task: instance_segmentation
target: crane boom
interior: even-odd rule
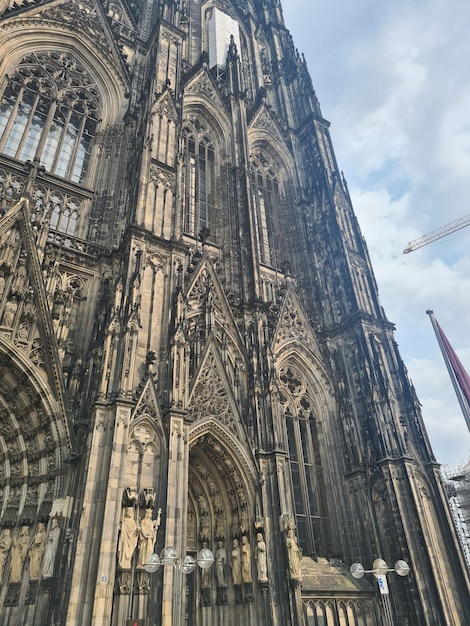
[[[433,231],[409,243],[402,253],[407,254],[417,249],[427,245],[445,236],[470,225],[470,214]]]

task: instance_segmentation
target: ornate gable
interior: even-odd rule
[[[137,402],[131,417],[131,422],[139,419],[145,415],[149,417],[154,422],[162,425],[162,421],[158,398],[154,382],[152,376],[148,376],[144,383],[140,388],[140,394],[138,395]]]
[[[134,410],[131,416],[129,428],[129,445],[142,453],[149,452],[156,454],[160,453],[161,439],[163,435],[163,424],[154,382],[150,375],[145,382],[139,396]]]
[[[48,383],[61,409],[62,415],[66,415],[63,378],[56,335],[52,315],[48,303],[37,246],[36,237],[32,227],[27,200],[22,199],[0,219],[0,341],[12,344],[18,352],[31,363]]]
[[[213,339],[208,344],[201,360],[201,364],[191,386],[189,406],[187,410],[187,416],[192,422],[189,433],[189,444],[192,451],[192,467],[196,468],[198,447],[203,453],[202,459],[211,459],[217,471],[218,479],[226,480],[230,488],[221,490],[228,495],[232,493],[234,485],[238,495],[230,508],[233,514],[238,511],[239,519],[232,531],[242,528],[248,530],[247,494],[252,491],[257,479],[255,462],[251,454],[251,448],[245,427],[234,394],[235,390],[228,379],[217,344]]]
[[[178,121],[178,115],[173,98],[170,91],[167,90],[159,96],[158,96],[153,106],[152,113],[160,117],[165,117],[170,121],[176,124]]]
[[[277,354],[281,351],[287,348],[290,343],[294,342],[298,342],[323,361],[318,341],[312,328],[292,287],[289,287],[286,293],[284,301],[281,307],[272,344],[273,353]]]
[[[317,338],[303,310],[298,298],[291,285],[287,290],[284,301],[281,306],[278,320],[272,343],[272,349],[274,360],[280,370],[281,381],[284,375],[289,376],[284,366],[286,362],[290,363],[287,367],[292,369],[294,362],[304,364],[301,369],[306,366],[308,370],[316,372],[315,379],[322,381],[322,387],[332,393],[331,375]],[[293,376],[300,380],[303,376]]]
[[[214,82],[206,67],[203,67],[187,84],[184,89],[186,97],[195,95],[201,97],[216,106],[226,108],[219,91]]]
[[[48,24],[52,27],[70,30],[75,37],[78,32],[81,40],[85,40],[97,53],[98,57],[105,57],[116,69],[123,87],[128,87],[128,73],[126,65],[126,58],[120,50],[106,17],[103,13],[101,6],[93,0],[82,0],[78,3],[71,0],[66,0],[62,2],[52,2],[37,4],[26,3],[19,8],[22,10],[12,12],[12,18],[17,18],[27,17],[28,28],[32,28],[35,20],[43,26]]]
[[[123,25],[129,29],[135,29],[138,18],[138,13],[135,17],[131,9],[135,8],[136,2],[129,2],[129,9],[125,1],[119,0],[100,0],[100,3],[103,8],[104,13],[107,15],[108,19],[113,22],[113,27],[115,22],[117,28]]]
[[[187,311],[186,315],[188,321],[197,316],[202,316],[201,322],[205,328],[207,336],[214,331],[220,340],[223,333],[235,352],[241,359],[243,342],[239,333],[234,317],[227,299],[218,279],[210,258],[204,257],[200,263],[186,291]]]
[[[214,342],[210,342],[207,348],[198,372],[192,383],[188,411],[188,415],[194,422],[203,420],[212,419],[223,425],[236,436],[240,436],[242,432],[238,410],[230,389],[228,380],[224,372],[224,368]]]
[[[272,142],[276,140],[282,144],[285,144],[285,139],[283,134],[273,116],[264,104],[254,116],[249,126],[249,132],[260,131],[264,134],[268,135]]]

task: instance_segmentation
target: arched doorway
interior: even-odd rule
[[[52,581],[57,571],[57,546],[63,533],[63,520],[69,517],[70,498],[63,497],[67,490],[65,464],[72,451],[71,434],[65,417],[58,408],[58,404],[40,372],[7,341],[0,343],[0,539],[2,543],[2,566],[0,573],[0,604],[5,607],[6,617],[16,613],[34,615],[39,584]],[[49,542],[54,542],[54,553],[46,552],[46,539],[49,532]],[[39,546],[33,551],[32,545]]]
[[[215,556],[214,566],[206,572],[199,569],[186,579],[186,591],[187,595],[185,625],[196,626],[205,623],[229,624],[235,610],[242,623],[252,624],[253,602],[256,591],[256,568],[254,553],[256,544],[255,515],[255,494],[256,486],[252,466],[247,455],[222,426],[208,423],[203,434],[193,440],[190,450],[188,493],[187,552],[194,555],[204,546],[210,547]]]

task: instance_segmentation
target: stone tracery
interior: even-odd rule
[[[0,151],[21,160],[38,160],[48,171],[81,183],[87,171],[90,147],[100,115],[100,96],[96,86],[85,70],[70,53],[51,51],[47,53],[35,53],[25,56],[12,74],[2,95],[3,108],[0,120],[0,130],[4,132],[0,143]]]
[[[325,476],[319,441],[323,408],[318,408],[318,399],[311,393],[316,388],[297,364],[287,360],[279,368],[279,396],[285,419],[286,442],[289,455],[295,496],[294,505],[298,535],[303,541],[302,548],[312,555],[323,554],[327,549],[330,539],[326,521],[329,517],[326,501]]]
[[[204,363],[201,371],[198,376],[198,381],[194,392],[192,398],[188,413],[193,420],[204,419],[211,417],[219,421],[236,434],[235,417],[234,412],[222,377],[218,371],[218,365],[215,360],[213,354],[209,354]]]

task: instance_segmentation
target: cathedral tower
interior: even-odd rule
[[[391,564],[402,558],[412,566],[408,577],[389,576],[391,610],[395,625],[440,626],[470,624],[469,580],[416,397],[379,300],[370,261],[306,66],[294,47],[276,0],[0,0],[0,610],[4,626],[122,626],[126,624],[208,626],[381,626],[382,606],[374,580],[352,578],[348,567],[358,560],[368,567],[379,556]],[[195,558],[203,547],[215,553],[214,566],[184,574],[181,559],[187,554]],[[145,564],[166,547],[174,547],[179,562],[149,574]]]

